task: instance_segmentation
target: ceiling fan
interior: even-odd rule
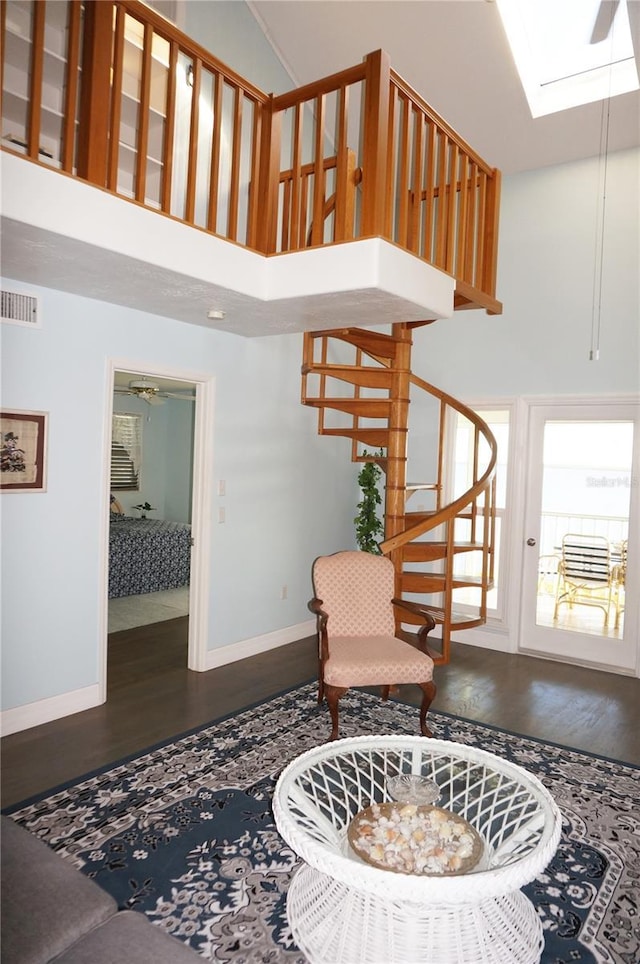
[[[130,381],[128,387],[122,386],[115,386],[114,390],[115,394],[121,394],[134,396],[142,399],[151,405],[158,405],[163,404],[167,399],[172,398],[195,402],[195,393],[192,389],[182,392],[175,392],[162,390],[159,385],[145,378],[136,380]]]
[[[595,44],[604,40],[609,36],[619,4],[619,0],[601,0],[595,20],[590,41],[591,44]]]

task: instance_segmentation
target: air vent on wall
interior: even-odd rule
[[[0,293],[0,317],[2,321],[34,327],[41,327],[37,297],[20,293],[3,290]]]

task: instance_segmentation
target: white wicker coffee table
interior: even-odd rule
[[[272,804],[279,833],[305,863],[292,879],[287,902],[288,919],[298,946],[313,964],[382,964],[428,962],[435,964],[532,964],[540,960],[544,943],[541,924],[533,906],[520,889],[544,870],[557,849],[561,831],[561,813],[542,783],[522,768],[489,753],[460,744],[421,737],[373,736],[334,741],[306,752],[285,768],[277,783]],[[479,832],[485,846],[481,860],[472,871],[458,876],[400,874],[372,866],[359,859],[349,846],[347,828],[355,815],[373,803],[389,801],[387,781],[400,773],[414,773],[437,782],[441,795],[437,804],[463,817]]]

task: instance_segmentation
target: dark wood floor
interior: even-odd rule
[[[202,674],[186,670],[187,616],[111,635],[109,643],[108,701],[102,706],[5,737],[2,741],[2,807],[7,807],[85,773],[313,678],[316,670],[315,641],[310,638]],[[437,695],[434,708],[518,732],[640,765],[640,680],[523,656],[500,653],[453,643],[451,664],[436,668]],[[417,703],[421,694],[417,687],[402,687],[402,697]]]

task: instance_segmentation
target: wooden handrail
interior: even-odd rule
[[[34,3],[27,79],[28,101],[23,140],[12,132],[12,142],[2,146],[37,163],[47,163],[133,201],[267,255],[369,237],[383,237],[455,277],[459,284],[456,305],[502,310],[495,297],[500,177],[392,68],[383,49],[368,54],[361,63],[275,97],[260,90],[140,0],[62,0],[57,4]],[[61,30],[65,76],[58,136],[45,131],[46,41],[53,10]],[[9,41],[19,35],[7,30],[3,1],[3,63]],[[41,142],[57,138],[51,149]],[[357,87],[360,97],[349,97]],[[81,78],[78,61],[82,49]]]
[[[399,90],[426,115],[435,126],[447,134],[450,140],[457,143],[458,147],[477,164],[479,168],[489,175],[493,174],[493,170],[447,122],[412,88],[407,83],[395,70],[391,69],[391,83]]]
[[[439,399],[443,405],[448,406],[464,416],[476,427],[476,434],[474,444],[474,481],[471,487],[457,499],[443,507],[438,508],[434,514],[386,540],[380,546],[383,553],[389,553],[403,545],[415,540],[425,533],[452,520],[464,509],[486,493],[493,479],[497,458],[497,444],[495,438],[482,418],[457,399],[413,374],[410,379],[412,384]],[[479,433],[490,448],[490,455],[485,469],[480,477],[476,479],[478,469],[477,462]],[[439,449],[439,485],[441,476],[441,458],[443,450],[443,441],[441,433]]]

